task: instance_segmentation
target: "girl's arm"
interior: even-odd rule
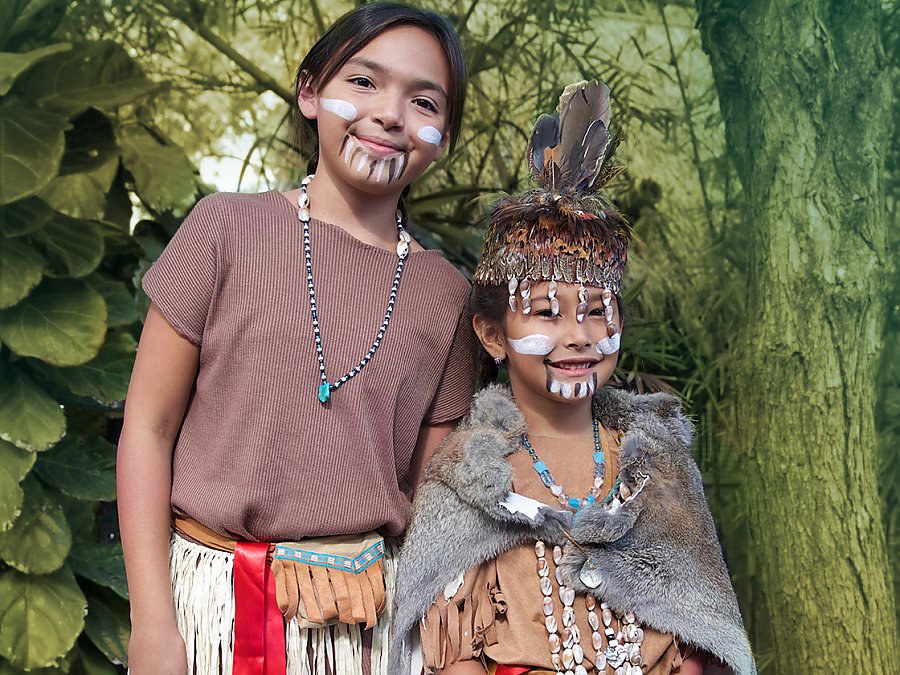
[[[171,515],[171,467],[173,447],[195,379],[199,358],[199,348],[177,334],[155,306],[151,305],[142,332],[126,400],[124,424],[118,446],[117,463],[117,490],[119,521],[131,604],[132,633],[129,648],[129,667],[132,674],[152,673],[164,675],[185,674],[187,668],[184,644],[177,629],[169,577],[168,557]]]

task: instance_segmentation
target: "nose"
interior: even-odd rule
[[[566,323],[566,332],[565,343],[567,348],[578,351],[583,351],[591,347],[592,341],[588,332],[586,322],[578,322],[576,316],[571,316]]]
[[[383,92],[378,99],[373,107],[372,118],[386,130],[398,129],[403,127],[402,102],[401,97],[397,94],[390,92]]]

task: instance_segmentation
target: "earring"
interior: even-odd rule
[[[495,359],[494,360],[495,364],[499,366],[499,365],[503,363],[504,359],[503,357],[497,356],[493,358]]]

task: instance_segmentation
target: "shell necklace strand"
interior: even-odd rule
[[[312,269],[310,234],[310,202],[307,190],[315,175],[311,173],[301,181],[301,192],[298,198],[298,217],[303,226],[304,253],[311,313],[316,351],[321,380],[317,390],[317,398],[324,405],[331,399],[332,393],[358,374],[362,369],[374,356],[380,345],[391,319],[405,261],[408,254],[411,238],[402,225],[402,213],[398,210],[396,214],[396,222],[399,240],[396,247],[398,260],[383,321],[370,348],[355,367],[332,383],[327,376],[319,324],[318,311]]]
[[[560,635],[558,622],[554,614],[553,590],[545,542],[538,540],[535,545],[540,590],[543,596],[543,611],[552,666],[564,675],[589,675],[584,660],[585,654],[580,642],[580,630],[576,624],[574,604],[576,596],[574,588],[565,585],[559,565],[563,558],[563,549],[555,545],[552,551],[559,598],[563,605],[561,617],[563,629]],[[605,602],[600,603],[601,615],[597,615],[596,599],[588,594],[585,598],[588,622],[591,629],[591,645],[595,652],[594,673],[606,673],[606,665],[613,667],[615,675],[642,675],[643,659],[641,653],[643,630],[637,625],[633,613],[617,614],[622,628],[617,633],[612,627],[613,613]],[[601,447],[598,418],[593,417],[594,448],[594,480],[588,496],[582,499],[567,496],[561,484],[554,479],[544,461],[540,460],[525,433],[521,440],[542,482],[558,500],[560,504],[577,513],[583,508],[593,507],[599,496],[605,476],[605,457]],[[597,507],[615,510],[631,495],[627,487],[618,480],[608,495]],[[580,575],[582,582],[590,588],[597,588],[602,582],[598,572],[585,565]],[[603,648],[604,636],[607,646]],[[600,632],[602,619],[603,633]]]

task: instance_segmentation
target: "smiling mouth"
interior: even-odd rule
[[[353,140],[361,146],[366,149],[367,153],[374,156],[385,157],[408,152],[406,148],[401,147],[390,141],[373,137],[350,135]]]
[[[577,378],[583,377],[592,371],[599,361],[592,359],[586,359],[582,360],[571,360],[555,362],[546,361],[545,365],[557,373],[569,377]]]

